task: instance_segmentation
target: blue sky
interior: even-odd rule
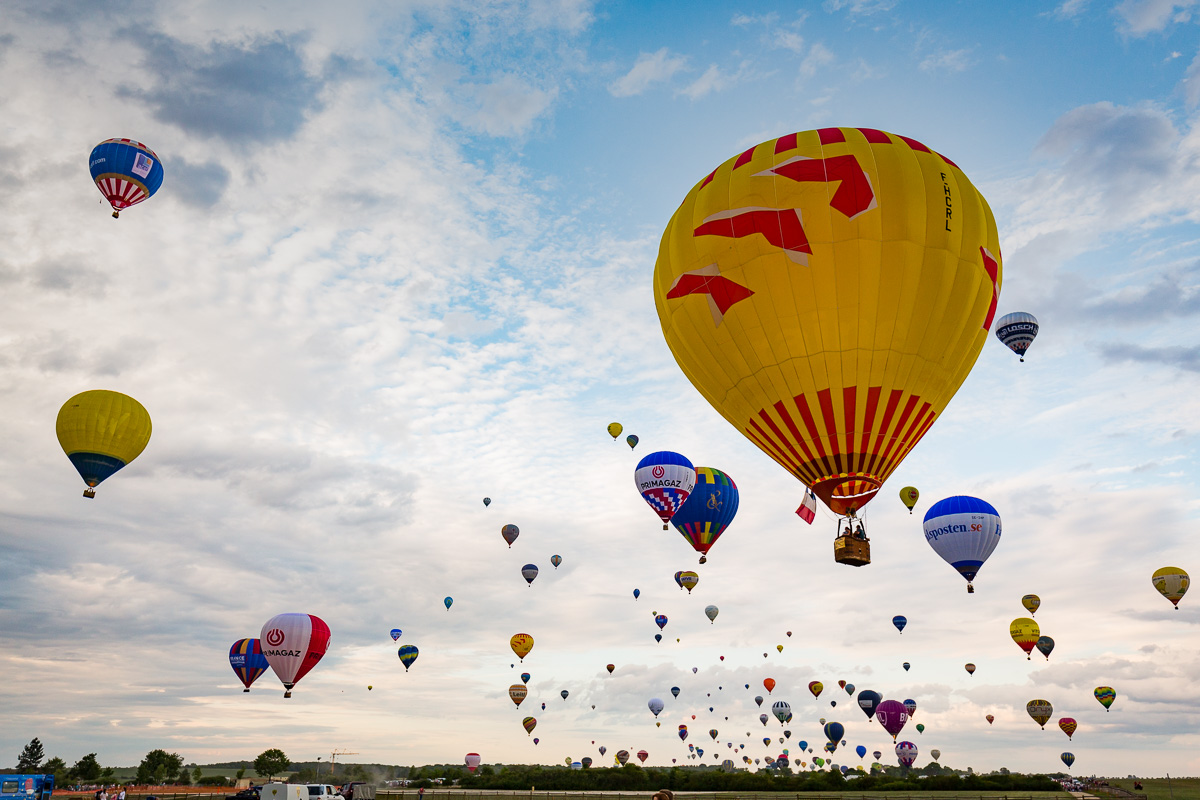
[[[793,737],[818,741],[817,718],[843,711],[849,744],[888,751],[881,727],[804,689],[813,679],[917,699],[926,732],[911,739],[956,767],[1055,770],[1069,748],[1081,773],[1196,774],[1200,691],[1193,597],[1176,612],[1150,588],[1150,572],[1167,563],[1196,571],[1199,251],[1200,79],[1196,2],[930,3],[830,1],[822,4],[594,4],[578,0],[478,3],[212,3],[16,3],[0,22],[0,75],[6,134],[0,168],[0,414],[9,426],[0,455],[0,547],[14,575],[0,587],[0,699],[10,711],[0,753],[40,736],[49,753],[122,766],[161,746],[196,762],[252,757],[269,746],[308,759],[340,746],[374,762],[545,761],[644,747],[655,765],[686,757],[673,730],[685,718],[763,756],[753,689],[768,675],[797,712]],[[876,562],[858,572],[831,562],[827,515],[809,529],[793,516],[802,488],[719,417],[682,376],[662,338],[649,286],[662,228],[690,187],[725,159],[768,137],[826,125],[875,127],[916,138],[954,159],[989,200],[999,226],[1006,267],[999,310],[1036,313],[1043,328],[1024,365],[992,339],[950,407],[886,486],[869,514]],[[734,476],[743,505],[689,597],[670,578],[695,562],[680,536],[663,533],[630,484],[638,454],[669,448]],[[88,388],[115,388],[143,401],[156,425],[147,451],[88,502],[54,438],[54,414],[67,397]],[[283,610],[317,613],[334,629],[331,652],[285,703],[270,673],[243,695],[225,661],[228,646]],[[962,492],[988,498],[1005,517],[1004,539],[966,599],[961,580],[923,543],[918,520],[930,501]],[[89,149],[112,135],[139,138],[161,155],[167,176],[160,194],[113,222],[86,174]],[[1042,595],[1038,619],[1059,644],[1049,662],[1027,662],[1006,633],[1025,593]],[[541,744],[534,748],[505,692],[518,673],[505,643],[519,629],[538,641],[526,664]],[[1023,705],[1038,696],[1081,723],[1073,741],[1029,721]],[[398,626],[422,654],[404,674],[387,631]],[[643,439],[636,455],[603,432],[615,418]],[[645,701],[682,686],[655,729]],[[893,497],[909,482],[923,491],[913,518]],[[1090,696],[1106,683],[1119,693],[1109,715]],[[498,534],[507,521],[523,531],[510,552]],[[529,589],[518,570],[532,560],[543,572]],[[672,618],[658,646],[650,611]],[[897,612],[910,619],[902,638],[889,624]]]

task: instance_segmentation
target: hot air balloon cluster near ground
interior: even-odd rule
[[[541,767],[540,789],[594,787],[622,775],[700,790],[818,789],[992,774],[998,791],[1040,792],[1047,776],[1197,775],[1200,608],[1189,581],[1200,566],[1197,444],[1200,440],[1197,25],[1190,3],[932,4],[596,4],[589,2],[97,5],[86,10],[16,0],[0,22],[6,136],[0,221],[0,417],[4,418],[0,643],[8,751],[40,736],[50,756],[121,766],[161,747],[196,763],[240,761],[277,746],[296,762],[333,754],[385,765],[451,764],[463,786],[528,789],[511,769]]]

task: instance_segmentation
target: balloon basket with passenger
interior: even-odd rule
[[[834,541],[834,557],[836,562],[857,567],[871,563],[869,540],[866,535],[862,521],[851,514],[838,520],[838,534]]]

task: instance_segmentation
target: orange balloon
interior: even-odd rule
[[[776,681],[772,678],[764,679],[763,684],[769,695],[773,689],[776,685]]]

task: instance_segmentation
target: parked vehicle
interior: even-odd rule
[[[0,797],[4,800],[50,800],[54,787],[54,775],[18,774],[5,774],[0,777]]]

